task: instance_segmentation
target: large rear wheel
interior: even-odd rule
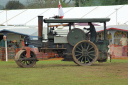
[[[72,51],[72,55],[75,63],[77,63],[79,65],[84,66],[91,65],[97,60],[99,52],[98,53],[98,49],[96,45],[90,41],[86,40],[82,41],[81,41],[77,43],[74,47]]]

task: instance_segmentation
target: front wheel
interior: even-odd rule
[[[26,68],[34,67],[35,63],[36,65],[36,59],[37,61],[35,53],[31,51],[30,53],[30,57],[29,60],[26,56],[26,51],[25,50],[21,50],[16,54],[15,59],[15,61],[18,66]]]
[[[86,40],[82,41],[81,41],[77,43],[74,47],[72,51],[72,55],[75,63],[77,63],[79,65],[84,66],[91,65],[98,59],[98,55],[99,53],[98,49],[96,45],[90,41]]]

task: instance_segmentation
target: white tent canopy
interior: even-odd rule
[[[13,33],[17,34],[31,36],[29,35],[34,36],[32,35],[34,34],[33,33],[37,32],[37,33],[36,35],[33,35],[36,36],[38,35],[38,33],[37,30],[38,31],[38,29],[37,28],[27,27],[22,27],[8,26],[0,26],[0,33],[3,32]]]
[[[111,26],[107,26],[106,29],[109,30],[117,30],[124,31],[128,31],[128,25],[109,25]],[[102,26],[98,26],[100,27],[96,27],[96,31],[99,32],[104,30],[104,27]]]
[[[107,22],[107,25],[113,25],[128,24],[128,20],[127,16],[128,14],[128,10],[126,10],[128,7],[128,5],[114,5],[112,6],[99,6],[83,7],[75,7],[63,8],[64,14],[64,18],[109,18],[111,19],[110,22]],[[27,9],[11,10],[0,10],[0,24],[7,25],[5,24],[12,25],[24,25],[28,26],[33,25],[37,26],[38,24],[38,20],[37,16],[44,16],[44,18],[48,18],[54,16],[54,15],[58,15],[58,8],[46,8],[42,9]]]

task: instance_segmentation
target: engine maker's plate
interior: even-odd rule
[[[85,40],[85,35],[84,31],[78,28],[75,28],[71,30],[68,34],[67,39],[69,44],[73,46],[74,46],[79,42]]]

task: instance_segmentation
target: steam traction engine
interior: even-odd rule
[[[18,66],[23,67],[33,67],[36,63],[38,61],[34,52],[30,50],[29,44],[30,45],[32,45],[39,48],[37,49],[41,52],[47,52],[52,51],[56,52],[59,56],[63,56],[64,58],[68,58],[72,57],[72,60],[77,64],[83,66],[92,65],[95,61],[104,62],[107,60],[107,53],[108,47],[107,49],[108,44],[109,44],[107,39],[106,38],[106,22],[110,20],[109,18],[86,18],[78,19],[80,18],[64,19],[43,19],[43,16],[38,16],[38,38],[36,39],[32,39],[28,36],[27,35],[24,39],[25,44],[25,48],[21,50],[16,54],[15,59],[16,62]],[[71,29],[71,25],[72,25],[75,23],[88,23],[86,22],[90,22],[103,23],[104,25],[104,40],[101,40],[94,43],[89,40],[87,34],[82,30],[78,28]],[[44,39],[42,32],[44,30],[43,26],[43,22],[48,24],[51,23],[68,23],[69,28],[69,32],[68,32],[67,36],[60,35],[56,32],[53,32],[56,30],[52,29],[49,30],[49,26],[46,27],[48,33],[47,34],[47,39]],[[44,42],[45,41],[47,42]]]

